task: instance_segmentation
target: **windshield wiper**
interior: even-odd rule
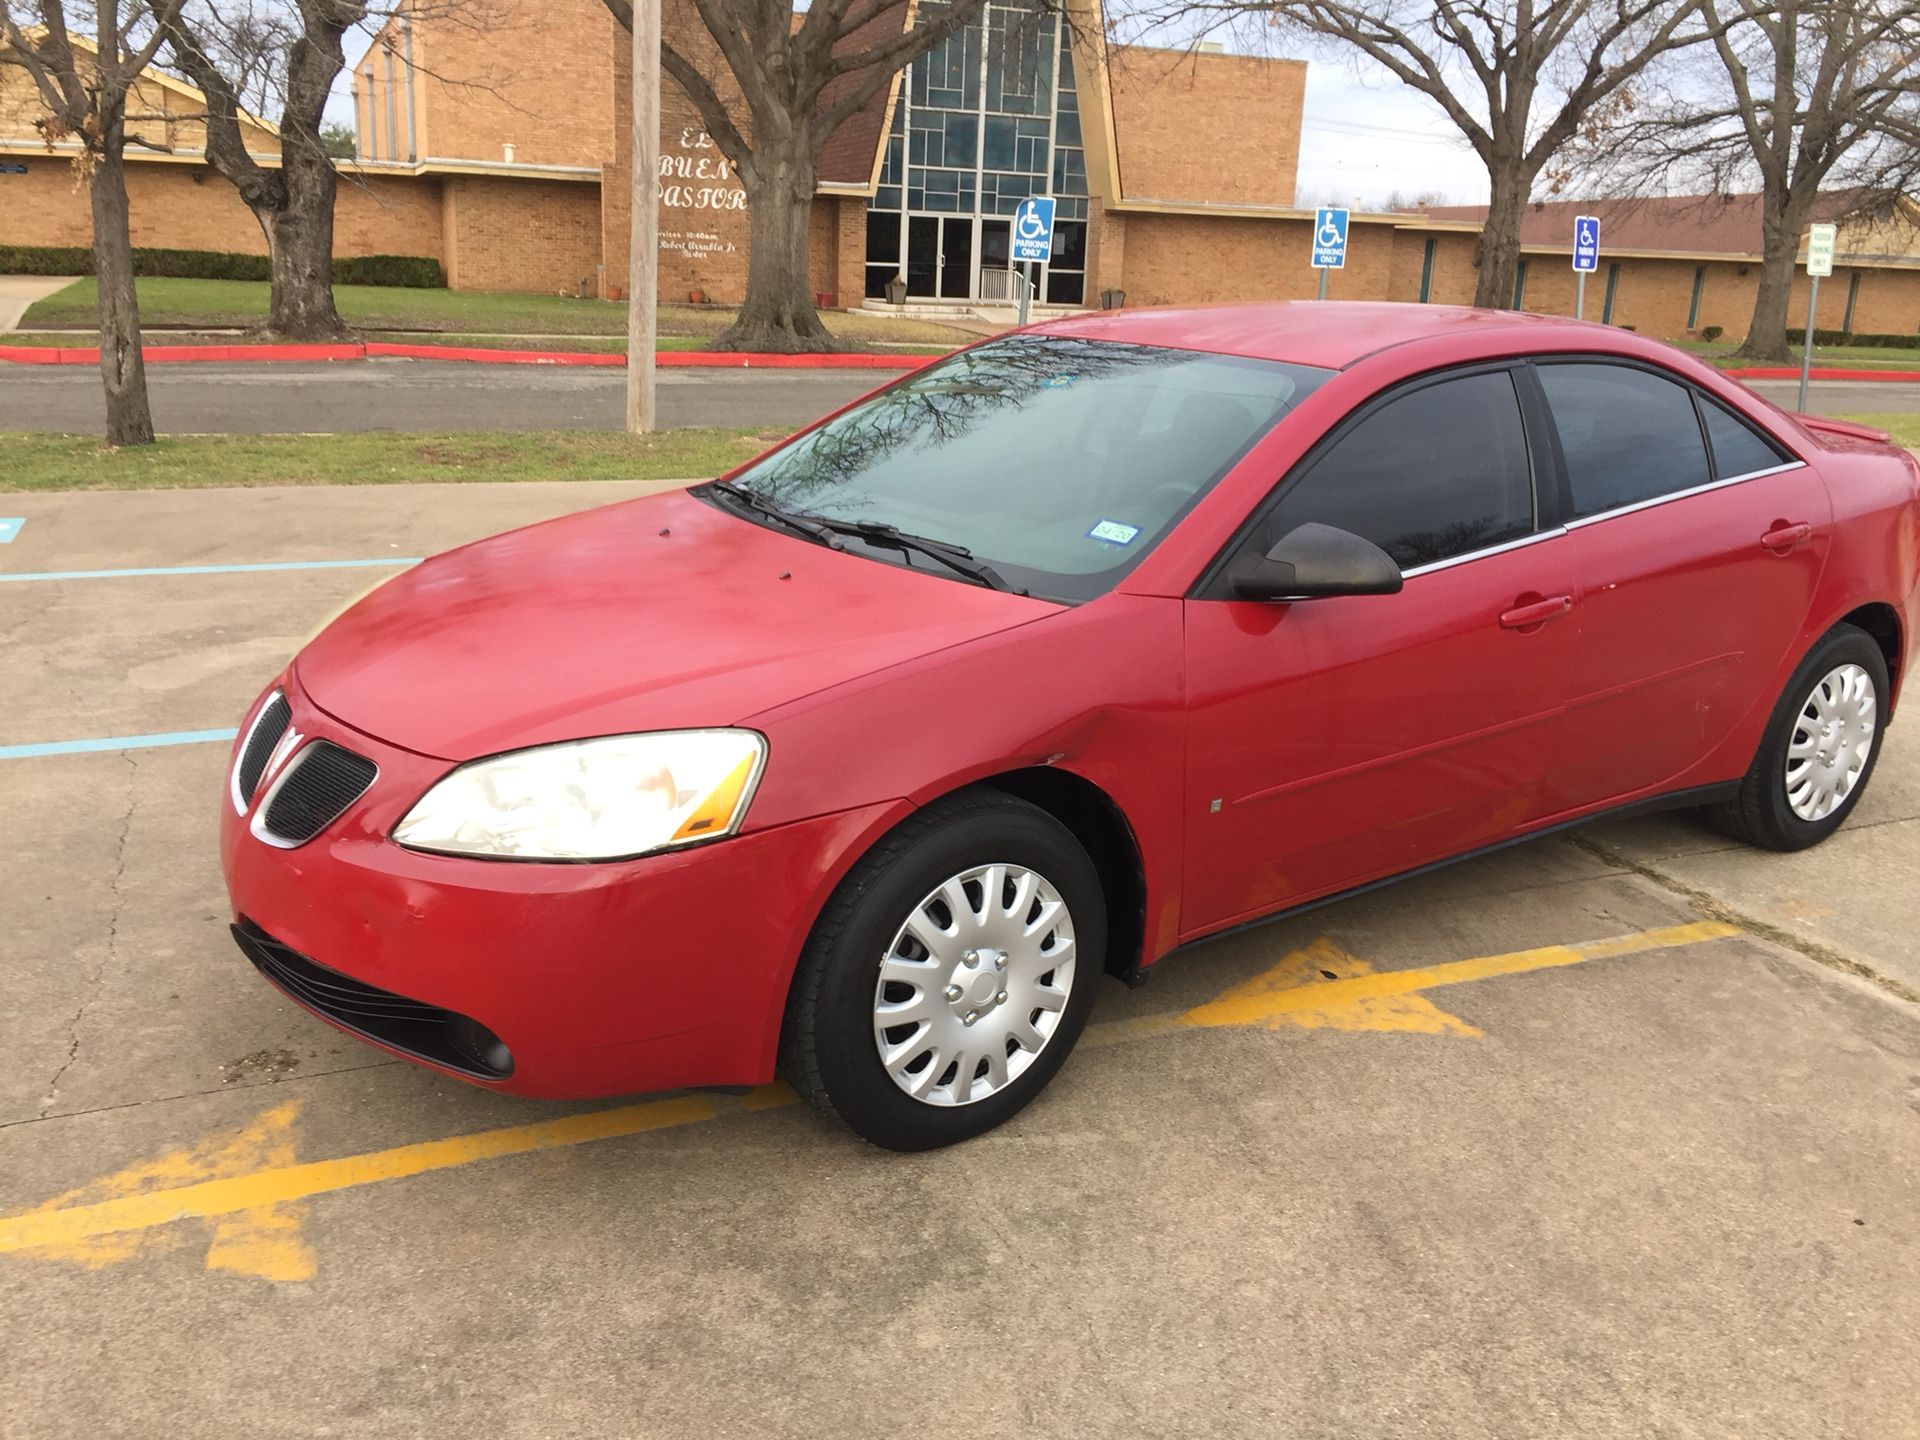
[[[738,506],[769,519],[830,548],[842,549],[841,536],[853,536],[872,544],[925,555],[979,584],[1010,593],[1025,595],[1026,591],[1013,586],[990,565],[977,559],[965,547],[905,532],[886,522],[871,520],[838,520],[790,510],[745,487],[729,481],[713,481],[706,488],[716,491]]]
[[[838,533],[856,536],[873,544],[926,555],[962,575],[996,590],[1023,595],[1027,592],[1012,585],[989,564],[975,558],[970,550],[962,546],[906,532],[889,523],[872,520],[845,520],[818,518],[817,523]]]
[[[706,488],[719,493],[740,507],[772,520],[801,535],[835,550],[842,548],[837,528],[802,514],[785,509],[755,492],[730,481],[712,481]]]

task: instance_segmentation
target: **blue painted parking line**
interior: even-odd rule
[[[25,523],[25,517],[0,517],[0,543],[9,543],[13,541]]]
[[[0,760],[22,759],[49,756],[231,741],[238,734],[235,728],[83,739],[0,746]]]
[[[404,566],[419,563],[423,557],[387,557],[389,558],[165,567],[146,567],[111,569],[13,573],[0,573],[0,582],[59,581],[126,578],[154,576],[179,576]]]

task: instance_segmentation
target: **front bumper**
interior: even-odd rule
[[[322,968],[293,981],[248,952],[280,989],[332,1024],[397,1054],[493,1088],[542,1097],[579,1098],[694,1086],[761,1084],[771,1079],[785,997],[801,946],[827,896],[861,852],[910,807],[903,801],[840,812],[675,852],[614,864],[552,864],[481,860],[414,853],[386,838],[408,807],[451,767],[357,733],[315,708],[291,676],[283,681],[297,730],[310,739],[328,739],[375,761],[380,775],[365,795],[314,839],[292,850],[263,843],[223,798],[220,849],[236,925]],[[510,1051],[510,1066],[467,1063],[485,1044],[464,1034],[454,1050],[442,1053],[364,1018],[396,1001],[470,1021]],[[370,1003],[355,985],[386,994]]]

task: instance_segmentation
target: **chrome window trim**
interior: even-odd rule
[[[1514,540],[1403,570],[1403,579],[1410,579],[1450,568],[1476,560],[1514,551],[1550,539],[1566,535],[1566,527],[1557,527],[1549,530],[1539,531]]]
[[[266,828],[265,820],[275,798],[289,779],[307,760],[319,741],[299,734],[290,727],[289,734],[296,737],[300,747],[284,764],[255,807],[249,830],[254,838],[272,847],[287,850],[299,848],[318,836],[326,827],[303,840],[290,840],[275,834]],[[356,801],[370,791],[379,778],[379,765],[368,757],[360,756],[374,766],[374,773]]]
[[[249,801],[239,793],[239,773],[256,732],[276,700],[284,700],[284,692],[278,687],[263,697],[256,711],[242,733],[230,768],[229,783],[229,797],[237,815],[245,817]],[[292,729],[290,714],[288,728]]]
[[[1743,474],[1713,481],[1694,487],[1661,495],[1620,507],[1567,521],[1564,527],[1569,531],[1585,527],[1597,522],[1634,513],[1669,503],[1711,492],[1756,479],[1806,468],[1806,462],[1797,460]]]

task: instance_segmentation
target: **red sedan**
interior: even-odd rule
[[[1068,1058],[1105,972],[1134,982],[1181,945],[1606,813],[1696,805],[1735,836],[1780,851],[1816,844],[1844,822],[1866,786],[1914,644],[1919,466],[1871,430],[1782,413],[1699,362],[1624,331],[1542,317],[1422,306],[1295,304],[1085,316],[984,342],[857,403],[719,482],[539,524],[431,559],[364,597],[306,647],[245,717],[223,806],[223,856],[241,948],[270,981],[333,1024],[416,1061],[503,1091],[568,1097],[788,1079],[813,1102],[884,1147],[927,1148],[982,1133],[1027,1105]]]

